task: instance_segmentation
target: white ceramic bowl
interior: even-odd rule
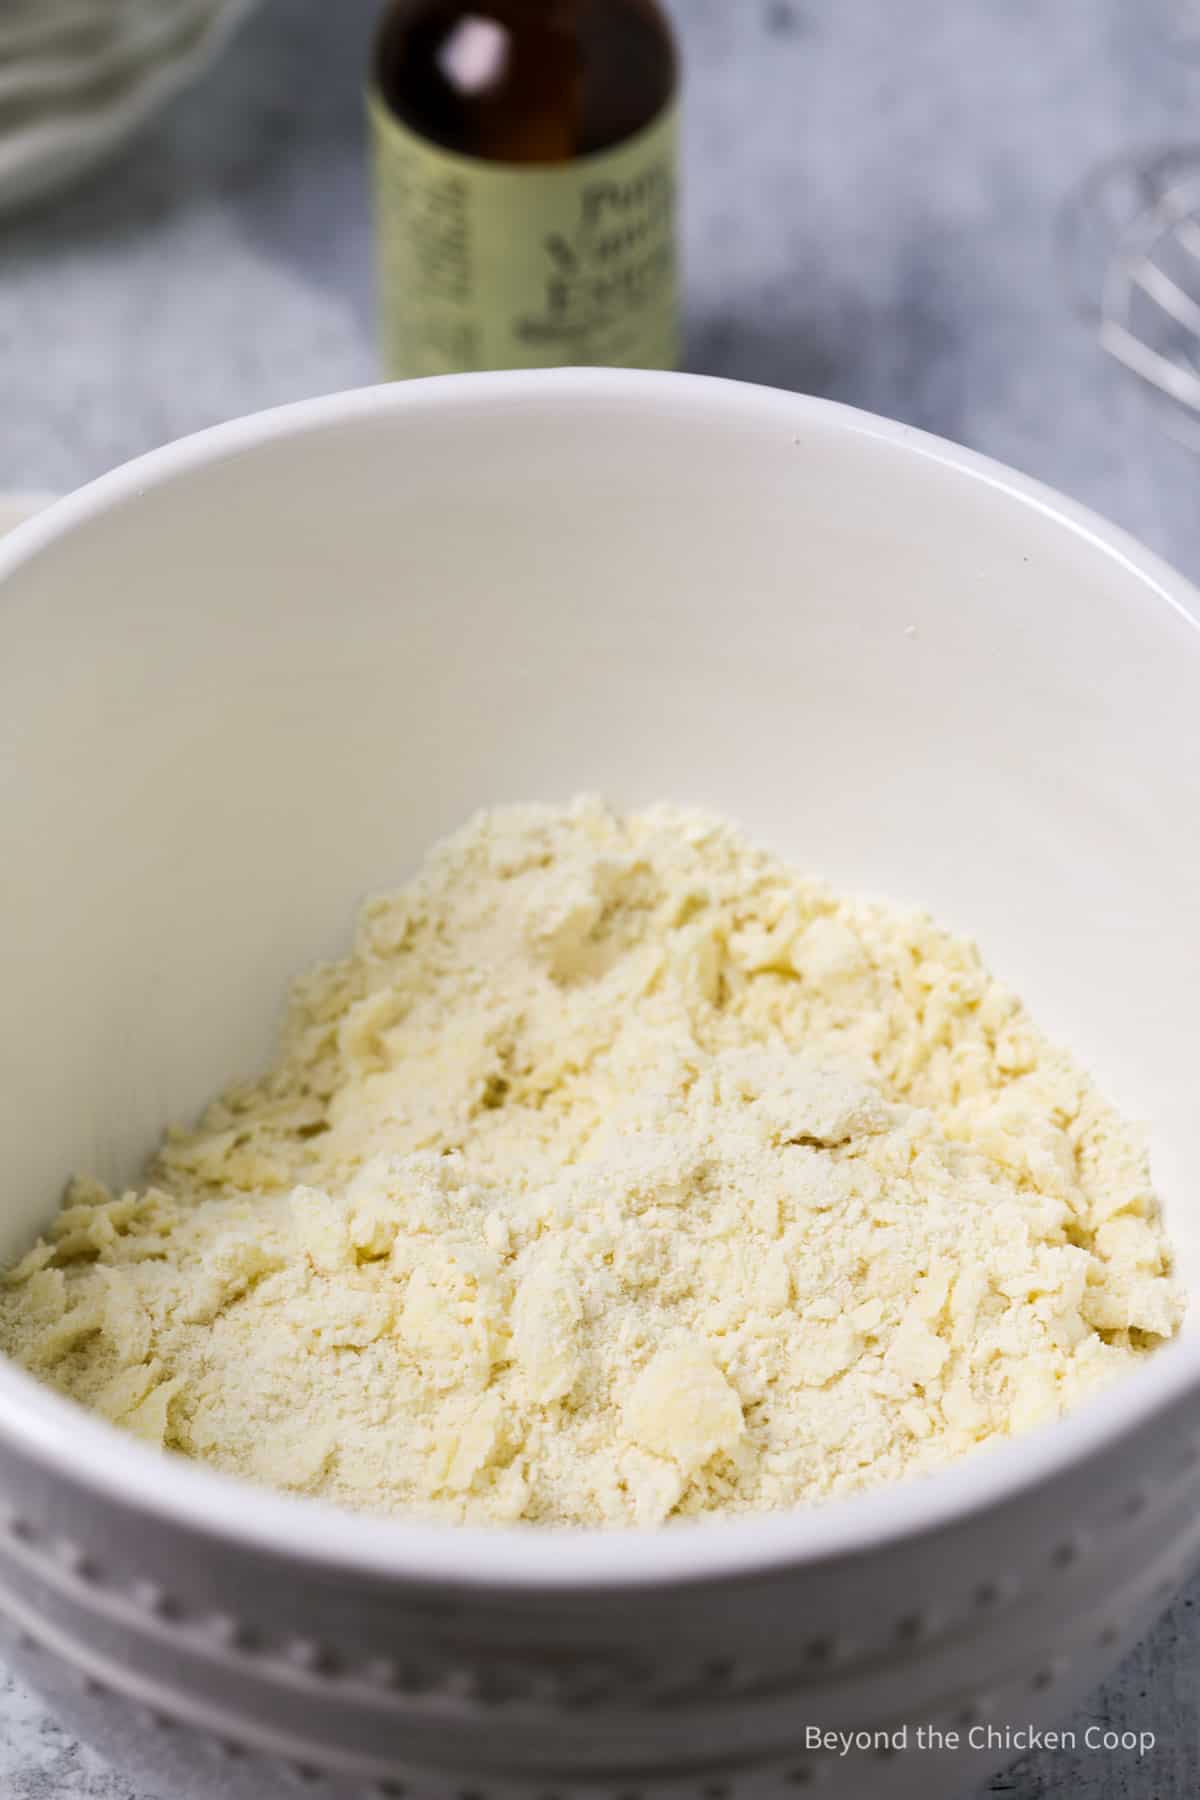
[[[1200,1115],[1195,1106],[1200,911],[1200,643],[1191,588],[1122,536],[1021,477],[922,434],[807,398],[684,377],[590,371],[467,377],[336,397],[228,426],[154,454],[50,509],[0,546],[0,934],[5,952],[0,1107],[6,1178],[0,1254],[15,1252],[51,1212],[69,1168],[128,1178],[163,1126],[267,1053],[286,977],[345,941],[356,899],[405,876],[429,842],[481,803],[601,788],[622,804],[663,797],[725,809],[782,852],[843,885],[925,902],[951,925],[972,930],[1047,1026],[1081,1049],[1118,1102],[1153,1119],[1156,1167],[1187,1278],[1200,1275]],[[243,1487],[143,1449],[0,1368],[0,1599],[9,1655],[77,1730],[174,1799],[285,1793],[533,1800],[568,1795],[741,1799],[824,1782],[830,1795],[952,1795],[1009,1757],[971,1734],[1052,1720],[1116,1660],[1180,1577],[1200,1535],[1200,1348],[1190,1337],[1073,1418],[920,1483],[794,1515],[648,1534],[481,1533],[355,1518]],[[896,1755],[813,1751],[808,1730],[899,1728],[914,1736]],[[958,1751],[913,1748],[918,1724],[961,1733]]]
[[[26,490],[0,492],[0,536],[15,529],[51,503],[53,496],[47,492]]]

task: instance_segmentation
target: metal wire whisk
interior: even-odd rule
[[[1200,449],[1200,147],[1172,148],[1138,158],[1122,158],[1098,167],[1071,198],[1059,219],[1059,252],[1076,311],[1093,327],[1103,348],[1167,404],[1167,421],[1175,432]]]

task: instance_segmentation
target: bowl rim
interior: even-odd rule
[[[768,1576],[782,1567],[814,1566],[927,1535],[1019,1497],[1099,1456],[1127,1433],[1148,1424],[1200,1385],[1200,1331],[1185,1334],[1123,1380],[1063,1418],[922,1478],[788,1512],[679,1524],[663,1530],[459,1526],[352,1513],[323,1503],[277,1493],[149,1449],[64,1399],[0,1356],[0,1438],[45,1468],[130,1509],[214,1539],[367,1578],[500,1589],[609,1589]],[[0,589],[28,563],[88,521],[206,467],[281,440],[387,418],[419,420],[423,414],[553,407],[568,416],[596,406],[778,428],[783,451],[812,435],[858,436],[982,484],[1048,519],[1101,553],[1190,628],[1200,651],[1200,593],[1182,576],[1120,529],[1045,485],[988,458],[918,429],[824,399],[712,377],[646,371],[561,369],[468,374],[356,389],[253,414],[183,438],[119,467],[18,526],[0,544]]]

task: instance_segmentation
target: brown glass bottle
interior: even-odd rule
[[[676,52],[671,29],[655,0],[393,0],[377,34],[372,85],[385,361],[392,375],[579,362],[667,366],[675,361],[674,221]]]
[[[560,162],[619,144],[656,119],[673,97],[677,59],[668,22],[653,0],[449,0],[394,0],[380,29],[376,57],[376,83],[381,97],[400,120],[435,143],[469,156],[514,163]],[[497,27],[484,38],[476,30],[480,23]]]

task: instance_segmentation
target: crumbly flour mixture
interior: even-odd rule
[[[11,1273],[0,1300],[0,1346],[61,1390],[151,1442],[261,1482],[353,1506],[458,1520],[620,1525],[787,1506],[910,1476],[1056,1415],[1173,1335],[1182,1312],[1141,1141],[981,965],[975,949],[920,915],[838,896],[751,847],[723,821],[661,807],[626,818],[588,800],[484,813],[434,851],[412,886],[366,905],[352,956],[297,983],[277,1067],[212,1104],[198,1129],[170,1131],[143,1188],[118,1195],[80,1178],[50,1232]]]

